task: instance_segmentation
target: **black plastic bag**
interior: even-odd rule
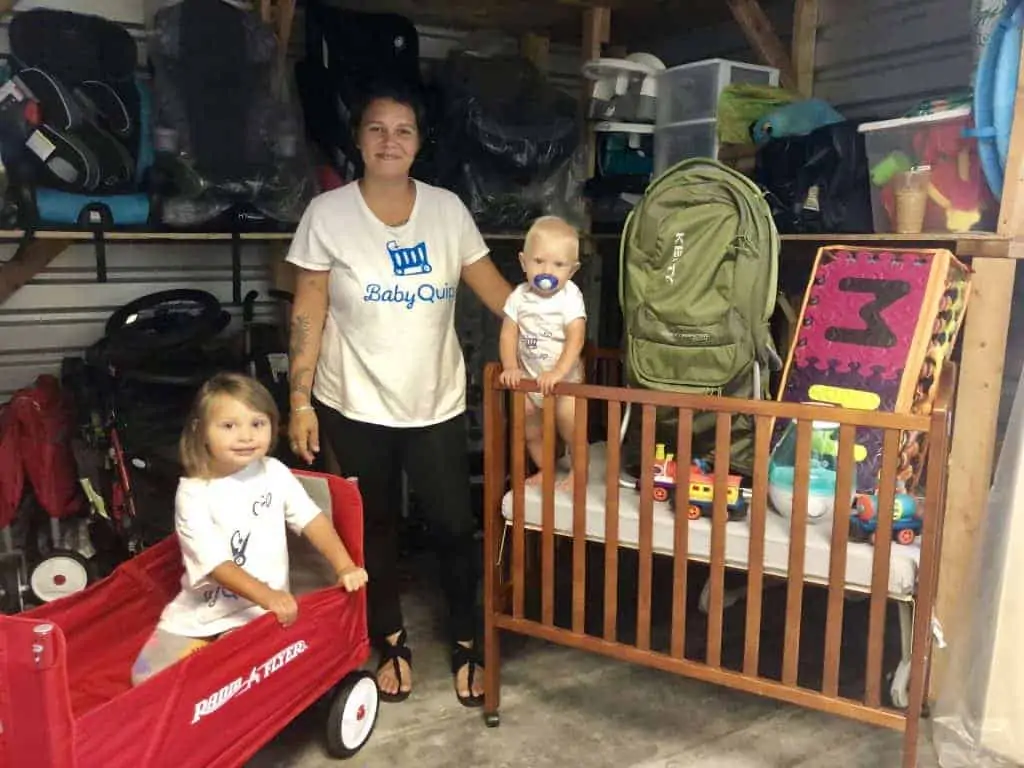
[[[857,122],[848,121],[820,127],[808,135],[773,139],[757,149],[755,179],[764,189],[779,233],[856,233],[873,231],[868,164],[863,136],[857,130]]]

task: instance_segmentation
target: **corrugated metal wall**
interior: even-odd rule
[[[897,116],[922,98],[943,95],[968,87],[971,75],[973,43],[969,0],[820,0],[816,52],[815,95],[830,101],[844,114],[856,118]],[[668,66],[715,57],[762,63],[737,25],[730,20],[713,26],[672,35],[653,34],[641,47],[659,56]],[[762,5],[787,49],[791,39],[793,0],[762,0]]]
[[[970,0],[821,0],[816,52],[815,95],[830,101],[845,115],[856,118],[889,117],[901,114],[921,99],[946,95],[969,87],[972,69],[973,36],[971,31]]]
[[[227,305],[231,302],[231,255],[229,244],[136,244],[107,245],[108,283],[95,282],[95,259],[92,245],[77,244],[53,261],[48,269],[0,306],[0,403],[16,389],[31,383],[39,373],[57,371],[62,356],[78,354],[101,336],[105,320],[118,306],[153,291],[178,287],[198,288],[209,291]],[[122,22],[138,42],[140,67],[145,61],[145,12],[156,0],[22,0],[14,13],[42,7],[98,14]],[[270,283],[274,246],[245,243],[242,250],[243,292],[256,289],[265,297]],[[553,45],[550,58],[552,81],[571,92],[579,88],[579,52],[571,47]],[[419,29],[421,56],[427,62],[443,58],[463,41],[467,33],[427,27]],[[303,55],[301,8],[295,21],[291,52]],[[8,52],[8,17],[0,21],[0,54]],[[0,245],[0,263],[9,260],[16,250],[13,245]],[[257,314],[269,317],[275,310],[273,302],[258,304]],[[504,39],[503,49],[514,50],[516,40]]]

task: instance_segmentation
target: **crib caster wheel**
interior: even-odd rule
[[[489,713],[485,713],[484,716],[485,725],[489,728],[494,728],[500,726],[500,715],[496,712],[491,712]]]

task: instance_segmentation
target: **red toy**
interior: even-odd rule
[[[167,603],[178,592],[183,566],[176,537],[171,536],[118,567],[111,575],[82,591],[17,616],[0,616],[0,766],[43,768],[108,768],[118,766],[221,768],[240,766],[305,709],[336,688],[328,717],[327,747],[334,757],[351,757],[368,739],[375,725],[379,698],[375,677],[359,669],[369,657],[365,589],[351,594],[333,586],[298,597],[299,619],[284,629],[270,613],[223,637],[132,689],[129,669]],[[355,562],[363,565],[361,497],[354,483],[334,476],[296,471],[305,483],[328,488],[334,524]]]

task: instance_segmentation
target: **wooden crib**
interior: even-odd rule
[[[484,502],[486,723],[497,726],[500,697],[499,632],[517,633],[904,732],[903,766],[915,766],[932,639],[931,620],[941,546],[954,369],[946,369],[936,404],[929,415],[903,415],[774,402],[688,396],[602,385],[559,385],[558,393],[576,398],[576,428],[571,453],[573,491],[555,493],[556,435],[553,409],[544,409],[544,479],[541,486],[525,487],[527,464],[524,436],[525,392],[537,390],[531,381],[510,392],[498,383],[499,367],[493,363],[486,368],[484,404],[485,470]],[[884,432],[878,510],[893,510],[901,430],[926,431],[929,441],[923,529],[912,546],[892,542],[893,515],[879,514],[874,544],[850,540],[848,514],[834,514],[834,524],[808,525],[807,494],[812,420],[840,423],[836,499],[851,497],[857,427]],[[676,494],[675,511],[653,499],[656,407],[678,408],[677,466],[690,464],[692,419],[697,412],[715,412],[715,455],[728,455],[732,416],[747,413],[755,419],[755,468],[746,521],[729,521],[726,505],[727,467],[715,464],[712,518],[688,521],[686,493]],[[797,460],[793,511],[789,522],[768,507],[767,494],[771,432],[775,419],[797,419]],[[858,593],[869,602],[862,696],[840,695],[840,655],[847,598]],[[828,589],[820,686],[798,684],[805,583]],[[886,703],[883,688],[883,650],[888,600],[907,608],[903,660],[910,671],[906,708]],[[764,587],[782,578],[785,591],[785,626],[779,680],[766,676],[759,667]],[[687,577],[691,561],[708,564],[706,643],[703,661],[687,657]],[[722,654],[727,571],[747,577],[742,662],[726,668]],[[668,639],[657,649],[652,642],[652,577],[655,556],[671,558],[671,600]],[[617,625],[621,550],[633,550],[637,558],[636,625],[624,633]],[[640,421],[641,458],[638,489],[623,487],[620,437],[625,407]],[[603,616],[596,617],[587,599],[587,550],[603,547]],[[571,606],[564,621],[555,622],[556,548],[571,560]],[[590,381],[622,381],[617,352],[592,355]],[[528,616],[526,596],[539,580],[539,610]],[[530,542],[539,539],[540,555],[535,558]],[[601,629],[585,630],[588,619]]]

